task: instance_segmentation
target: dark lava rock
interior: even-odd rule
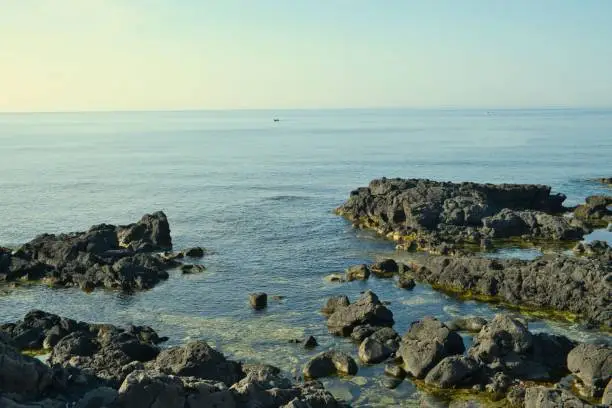
[[[267,294],[262,292],[257,292],[259,293],[253,293],[249,295],[249,302],[251,306],[254,310],[261,310],[267,307]]]
[[[51,369],[35,358],[23,355],[16,349],[0,340],[0,394],[21,394],[33,398],[43,394],[53,386],[53,373]]]
[[[443,359],[433,368],[429,371],[425,378],[425,384],[432,385],[441,388],[448,388],[465,385],[469,385],[474,382],[474,377],[481,367],[477,361],[469,357],[463,356],[450,356]]]
[[[594,324],[612,328],[612,305],[609,300],[611,283],[612,263],[599,260],[566,256],[559,256],[530,261],[514,260],[493,260],[476,257],[441,257],[428,257],[421,261],[422,266],[412,272],[416,279],[433,285],[438,288],[502,301],[513,305],[567,312],[578,315]]]
[[[43,280],[54,285],[80,287],[87,291],[100,287],[129,291],[147,289],[168,278],[166,270],[177,266],[177,262],[151,252],[171,248],[170,230],[166,216],[162,211],[145,216],[137,223],[125,227],[103,224],[92,226],[88,231],[57,235],[47,234],[40,235],[11,254],[4,252],[0,255],[0,280]]]
[[[188,274],[199,273],[205,271],[206,269],[204,265],[196,264],[184,264],[180,266],[180,269],[183,274]]]
[[[384,343],[372,338],[373,337],[368,337],[363,341],[359,347],[358,354],[361,361],[367,364],[374,364],[379,363],[387,359],[392,354],[392,350],[388,347]]]
[[[483,318],[474,316],[470,316],[466,317],[457,318],[453,320],[449,323],[447,325],[450,329],[454,330],[472,332],[478,333],[488,322]]]
[[[206,253],[204,248],[199,247],[194,247],[183,251],[184,255],[185,256],[195,258],[200,258],[204,257],[205,253]]]
[[[346,280],[350,282],[356,280],[367,280],[370,276],[370,268],[365,264],[359,264],[361,265],[356,265],[349,267],[346,271]]]
[[[612,378],[612,347],[606,345],[580,344],[571,351],[567,356],[567,365],[569,369],[580,381],[580,390],[587,398],[600,398],[603,394],[604,390],[608,383]]]
[[[358,372],[358,367],[354,359],[346,353],[335,351],[327,351],[319,354],[312,358],[306,365],[303,370],[304,377],[309,378],[318,378],[327,377],[336,374],[341,374],[354,375]]]
[[[368,290],[354,303],[346,306],[337,307],[334,312],[330,315],[327,323],[329,331],[333,334],[346,337],[351,335],[354,328],[361,325],[369,325],[382,327],[385,326],[392,326],[394,322],[392,312],[382,304],[376,295],[372,292]]]
[[[557,214],[568,210],[562,206],[565,196],[561,194],[551,195],[551,187],[542,185],[455,183],[434,181],[422,179],[390,179],[382,178],[370,182],[369,186],[352,191],[348,200],[336,212],[361,226],[375,229],[380,233],[400,241],[401,247],[434,250],[440,253],[449,252],[439,245],[445,243],[449,244],[478,243],[485,237],[508,237],[525,235],[552,240],[580,238],[585,232],[582,226]]]
[[[532,387],[526,389],[525,393],[524,408],[584,408],[591,407],[591,405],[584,402],[566,390],[554,389],[542,387]]]
[[[315,348],[318,344],[316,338],[312,336],[308,336],[304,342],[304,347],[308,349],[310,349]]]
[[[425,378],[428,372],[445,357],[457,354],[462,354],[465,350],[462,338],[455,332],[446,327],[443,323],[432,317],[426,317],[420,321],[414,322],[409,330],[402,338],[402,342],[399,349],[399,354],[402,358],[404,363],[404,369],[413,376],[420,379]]]
[[[322,313],[326,315],[331,315],[337,310],[341,308],[349,306],[350,303],[348,297],[344,295],[339,295],[341,296],[336,296],[332,297],[327,300],[325,306],[321,310]]]
[[[222,354],[212,348],[206,343],[202,341],[193,341],[183,346],[170,348],[161,351],[155,360],[149,363],[149,368],[153,369],[162,373],[178,376],[189,376],[222,382],[229,386],[245,377],[240,364],[232,361],[228,361]]]

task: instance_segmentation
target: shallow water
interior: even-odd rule
[[[171,337],[170,344],[182,343],[189,338],[203,338],[234,358],[272,363],[295,375],[314,352],[306,351],[288,340],[311,333],[317,337],[320,348],[339,347],[356,355],[356,347],[348,341],[329,336],[319,310],[327,296],[343,293],[354,299],[365,289],[373,289],[394,311],[397,332],[403,333],[412,321],[430,314],[445,320],[464,313],[491,316],[497,311],[492,305],[457,300],[421,284],[412,292],[397,289],[390,281],[373,279],[366,283],[333,284],[323,280],[328,273],[394,253],[393,245],[367,232],[353,230],[347,222],[331,213],[353,189],[379,177],[426,177],[438,180],[545,183],[568,195],[567,205],[580,203],[589,194],[610,192],[609,188],[587,180],[612,174],[612,111],[545,110],[535,111],[454,111],[349,110],[343,111],[277,111],[109,113],[87,114],[0,114],[0,190],[3,204],[0,245],[14,245],[29,240],[39,233],[83,230],[96,223],[129,223],[147,212],[163,209],[170,219],[175,248],[202,245],[217,252],[201,261],[209,268],[204,274],[184,276],[174,272],[168,281],[147,292],[130,295],[101,291],[88,294],[73,289],[54,290],[41,286],[6,291],[0,297],[0,321],[20,319],[29,309],[38,308],[86,321],[146,324]],[[383,387],[382,366],[362,367],[356,378],[326,380],[335,395],[352,400],[355,406],[414,405],[419,393],[408,380],[394,391]],[[258,314],[248,308],[247,295],[254,290],[287,297],[281,301],[271,301],[267,310]],[[584,340],[595,336],[563,323],[533,321],[532,329],[559,331]],[[507,249],[493,256],[539,256],[538,250]],[[593,236],[610,240],[610,232],[600,231]]]

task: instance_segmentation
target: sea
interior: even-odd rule
[[[349,266],[391,256],[411,256],[395,250],[394,244],[366,231],[352,229],[351,224],[332,212],[348,198],[350,191],[380,177],[428,178],[433,180],[505,183],[543,183],[567,195],[566,205],[576,205],[592,194],[610,194],[612,190],[592,179],[612,175],[612,111],[559,109],[521,110],[465,110],[353,109],[345,110],[267,110],[0,114],[0,245],[16,247],[42,233],[81,231],[100,223],[126,224],[138,220],[143,214],[163,210],[169,218],[175,250],[200,245],[213,253],[201,260],[207,271],[189,276],[171,270],[169,280],[148,291],[131,294],[100,290],[88,294],[77,289],[52,289],[42,285],[14,288],[0,286],[0,322],[15,321],[34,308],[89,322],[151,325],[174,346],[195,338],[205,340],[232,359],[277,365],[290,377],[298,377],[304,364],[319,350],[341,349],[357,357],[357,345],[329,334],[320,309],[329,296],[344,294],[353,300],[369,288],[390,305],[400,335],[415,321],[429,314],[445,321],[458,316],[477,315],[489,318],[502,311],[497,306],[456,299],[420,284],[412,291],[397,288],[390,280],[372,278],[367,282],[331,283],[324,278]],[[359,407],[416,406],[427,397],[408,380],[390,390],[381,365],[361,365],[357,376],[324,379],[325,386],[335,395]],[[561,333],[580,340],[598,339],[600,335],[572,324],[531,318],[530,330]],[[247,305],[250,292],[265,292],[283,299],[270,300],[267,310],[256,313]],[[542,254],[538,249],[505,248],[492,256],[533,258]],[[289,341],[313,334],[320,345],[312,352]],[[586,238],[612,240],[612,232],[600,230]]]

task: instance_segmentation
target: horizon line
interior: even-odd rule
[[[602,106],[567,106],[545,105],[543,106],[517,107],[496,107],[492,106],[488,107],[459,107],[455,106],[421,107],[332,107],[316,108],[312,107],[292,108],[274,108],[270,107],[262,108],[142,108],[120,109],[94,109],[72,110],[22,110],[8,111],[0,110],[0,115],[35,114],[84,114],[151,113],[178,113],[201,112],[233,112],[294,111],[388,111],[394,110],[399,111],[403,110],[408,111],[491,111],[516,111],[539,110],[543,111],[584,110],[601,111],[612,110],[612,106],[608,107]]]

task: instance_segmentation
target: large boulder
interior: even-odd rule
[[[580,391],[586,396],[590,398],[600,398],[603,394],[605,388],[612,377],[612,346],[604,345],[587,344],[583,343],[574,348],[567,356],[567,364],[569,369],[580,381]]]
[[[404,369],[413,376],[420,379],[425,378],[428,372],[445,357],[463,353],[465,349],[462,338],[455,332],[451,330],[440,321],[432,317],[425,317],[425,318],[412,324],[409,330],[402,338],[402,342],[398,352],[404,363]]]
[[[370,276],[370,268],[365,264],[360,264],[358,265],[354,265],[348,268],[345,273],[345,277],[347,281],[362,280],[367,280]]]
[[[245,376],[240,364],[226,359],[224,355],[210,347],[205,341],[192,341],[183,346],[170,348],[162,351],[153,362],[149,363],[150,368],[165,374],[181,376],[189,376],[209,380],[220,381],[230,386]]]
[[[355,375],[358,371],[358,367],[354,359],[346,353],[335,351],[329,351],[320,353],[311,359],[305,366],[303,370],[304,377],[313,379],[331,376],[337,374]]]
[[[328,316],[332,314],[337,310],[341,308],[349,306],[350,302],[347,296],[343,295],[338,295],[340,296],[335,296],[327,299],[326,303],[321,310],[323,314]]]
[[[367,364],[374,364],[379,363],[387,359],[392,354],[393,350],[384,343],[373,338],[372,337],[368,337],[360,344],[358,352],[359,357],[361,361]]]
[[[392,312],[382,304],[376,295],[372,292],[368,290],[354,303],[344,307],[337,307],[334,312],[330,315],[327,323],[329,331],[333,334],[346,337],[351,335],[354,328],[359,325],[386,326],[392,326],[394,322]]]

